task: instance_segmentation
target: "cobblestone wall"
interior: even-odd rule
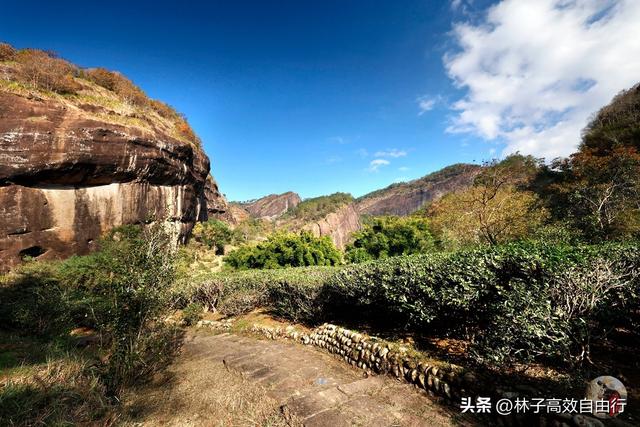
[[[346,362],[365,371],[368,375],[377,374],[385,374],[394,376],[399,380],[408,382],[424,390],[431,395],[440,397],[452,405],[460,406],[462,397],[470,397],[474,401],[479,396],[490,397],[492,402],[505,398],[514,400],[519,397],[545,397],[544,392],[529,386],[515,384],[507,390],[500,387],[488,380],[479,378],[474,372],[455,366],[437,366],[432,362],[430,363],[411,353],[407,347],[387,342],[381,339],[346,329],[330,324],[325,324],[308,333],[301,332],[290,326],[284,329],[255,325],[250,330],[272,339],[285,338],[307,345],[312,345],[323,349],[341,358]],[[620,420],[603,420],[581,414],[538,414],[527,413],[496,417],[492,420],[499,425],[509,426],[532,425],[561,427],[608,426],[616,426],[623,427],[632,425]]]

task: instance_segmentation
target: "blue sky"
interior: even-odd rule
[[[161,99],[186,114],[212,160],[212,172],[229,200],[243,200],[291,190],[306,198],[342,190],[358,196],[396,181],[417,178],[452,163],[480,161],[518,150],[548,157],[569,154],[576,146],[587,115],[608,101],[618,91],[632,84],[640,71],[637,60],[614,76],[609,63],[585,62],[584,58],[611,45],[604,32],[626,42],[610,60],[629,60],[640,48],[632,36],[640,2],[578,0],[570,6],[551,0],[536,2],[506,0],[498,2],[458,0],[450,1],[267,1],[155,2],[4,2],[0,26],[0,39],[19,47],[34,47],[53,50],[83,67],[101,66],[124,73],[154,98]],[[549,41],[538,34],[542,28],[562,34],[566,49],[580,53],[573,58],[559,50],[557,67],[548,64],[559,41]],[[583,47],[583,39],[589,38],[602,44]]]

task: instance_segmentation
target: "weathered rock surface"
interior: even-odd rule
[[[291,192],[287,192],[282,194],[272,194],[250,202],[237,203],[238,205],[247,211],[252,217],[262,219],[274,219],[282,215],[299,204],[302,200],[297,193]]]
[[[474,179],[481,169],[479,165],[465,164],[455,164],[416,180],[392,185],[386,188],[368,194],[358,199],[356,203],[359,214],[378,215],[408,215],[420,208],[427,203],[437,199],[450,192],[466,188],[472,185]]]
[[[238,222],[238,220],[232,212],[232,206],[227,201],[224,195],[220,191],[217,183],[212,175],[208,175],[205,184],[203,194],[204,199],[202,205],[207,207],[205,209],[201,209],[199,220],[204,221],[208,219],[217,219],[234,224]]]
[[[159,128],[143,128],[112,119],[117,113],[105,109],[99,113],[109,116],[111,120],[100,120],[95,106],[88,106],[53,97],[48,99],[0,91],[0,269],[6,269],[18,263],[24,255],[50,259],[89,252],[100,234],[111,228],[124,224],[143,223],[156,219],[165,219],[178,238],[184,240],[197,220],[206,218],[209,214],[222,215],[226,203],[209,174],[209,159],[199,147],[175,138]]]
[[[305,225],[304,229],[308,230],[316,236],[329,236],[339,249],[344,249],[349,240],[351,234],[361,228],[360,216],[354,203],[342,206],[334,212],[330,213],[323,218],[313,223]]]

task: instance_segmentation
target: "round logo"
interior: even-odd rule
[[[619,413],[623,412],[626,404],[627,392],[623,383],[616,378],[611,376],[600,376],[591,381],[587,387],[585,399],[592,401],[592,414],[599,418],[609,418],[616,417]]]

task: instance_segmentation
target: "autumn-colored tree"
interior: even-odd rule
[[[462,191],[451,193],[431,205],[427,212],[431,219],[431,226],[443,244],[457,246],[478,243],[496,244],[527,237],[543,224],[547,216],[546,210],[540,206],[539,198],[532,192],[518,190],[514,185],[503,184],[498,186],[478,185]]]
[[[557,199],[564,201],[566,214],[575,227],[582,230],[589,239],[604,240],[631,237],[640,233],[640,153],[633,147],[620,145],[603,154],[594,148],[583,148],[566,161],[557,165],[564,171],[565,179],[551,188],[561,195]]]
[[[607,240],[627,238],[640,235],[640,84],[618,94],[610,104],[602,108],[592,119],[585,129],[579,150],[567,159],[556,161],[551,168],[555,170],[555,182],[547,190],[555,216],[560,219],[567,220],[590,240]]]
[[[103,68],[96,68],[85,71],[87,78],[100,86],[112,91],[119,95],[124,101],[137,106],[147,106],[149,103],[149,99],[141,89],[120,73],[107,70]]]
[[[73,93],[77,92],[81,87],[74,79],[74,75],[77,70],[72,64],[58,57],[53,53],[35,49],[24,49],[17,52],[15,56],[16,61],[20,63],[19,76],[22,80],[36,87],[46,90],[64,94]]]
[[[6,43],[0,43],[0,61],[10,61],[14,59],[17,52],[15,48],[14,48],[10,45]]]
[[[504,186],[512,185],[520,189],[527,189],[533,182],[536,178],[544,163],[544,159],[539,159],[532,156],[526,156],[516,153],[508,156],[500,162],[496,160],[485,163],[483,169],[475,178],[474,183],[476,185],[484,186],[490,189],[496,190]]]

